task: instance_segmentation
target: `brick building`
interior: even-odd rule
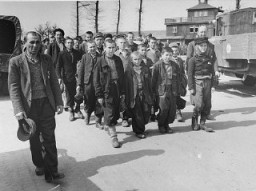
[[[208,4],[208,0],[197,0],[200,2],[195,6],[188,9],[187,10],[187,17],[166,18],[165,20],[166,30],[166,35],[170,42],[177,42],[181,44],[187,44],[195,38],[197,32],[200,25],[206,25],[208,28],[208,37],[210,37],[214,35],[215,29],[213,24],[212,21],[216,19],[216,15],[221,11],[219,8],[212,6]]]

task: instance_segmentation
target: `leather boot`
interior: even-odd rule
[[[177,109],[176,113],[176,117],[178,121],[179,122],[183,122],[183,119],[182,114],[180,109]]]
[[[79,119],[84,119],[84,116],[80,110],[76,112]]]
[[[86,112],[85,113],[84,119],[87,126],[88,124],[89,126],[90,120],[90,114]]]
[[[74,113],[75,112],[71,111],[70,112],[69,120],[72,121],[74,121],[75,120]]]
[[[193,115],[192,118],[192,122],[191,126],[192,130],[196,131],[200,130],[200,128],[198,124],[198,115]]]
[[[102,130],[104,129],[104,126],[102,124],[102,117],[96,117],[96,121],[95,119],[96,124],[96,128],[100,128],[98,129]]]
[[[206,126],[205,123],[206,120],[200,120],[200,127],[201,129],[206,131],[207,132],[213,132],[215,131],[211,128]]]

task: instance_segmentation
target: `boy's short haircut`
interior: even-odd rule
[[[63,37],[65,35],[64,30],[60,29],[62,28],[58,28],[53,31],[54,35],[56,35],[56,32],[61,32]]]
[[[114,44],[115,44],[116,47],[116,45],[115,41],[111,39],[107,39],[106,41],[105,39],[104,45],[105,47],[107,43]]]
[[[134,36],[134,33],[132,32],[128,32],[127,35],[127,37],[129,33],[130,34]]]
[[[158,40],[154,37],[151,37],[150,36],[149,41],[153,40],[157,41]]]
[[[73,39],[71,37],[67,36],[64,41],[65,41],[65,44],[67,40],[72,40],[73,42]]]
[[[95,41],[91,40],[86,42],[88,44],[96,44]]]
[[[143,43],[141,44],[139,44],[138,46],[139,50],[141,48],[147,48],[147,44]]]
[[[75,40],[82,41],[82,37],[81,36],[77,36],[73,39]]]
[[[134,56],[141,58],[141,54],[137,51],[133,51],[135,52],[132,52],[130,56],[132,57],[130,58],[136,57]]]
[[[169,47],[164,47],[162,50],[161,54],[163,55],[165,52],[173,53],[173,50]]]
[[[93,36],[93,32],[91,31],[87,31],[86,34],[91,35]]]

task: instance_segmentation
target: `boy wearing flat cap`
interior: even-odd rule
[[[210,112],[211,106],[211,93],[212,81],[214,74],[214,67],[213,58],[207,54],[207,50],[209,47],[208,37],[202,37],[195,40],[195,55],[189,60],[188,67],[188,84],[189,90],[191,94],[191,101],[194,105],[193,113],[192,118],[192,125],[191,123],[192,130],[196,131],[201,129],[207,132],[213,132],[213,129],[206,126],[205,123],[207,118],[207,114]],[[198,118],[200,114],[200,124],[198,124]]]
[[[96,46],[96,52],[100,54],[101,56],[104,50],[103,45],[104,41],[104,37],[103,33],[99,32],[100,33],[96,33],[94,40],[95,40]]]

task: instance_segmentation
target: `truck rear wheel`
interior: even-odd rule
[[[243,80],[242,78],[242,83],[247,86],[254,86],[256,83],[256,77],[255,77],[248,75],[244,75]]]
[[[8,77],[7,73],[0,73],[0,95],[4,95],[5,96],[9,94],[8,87]]]

